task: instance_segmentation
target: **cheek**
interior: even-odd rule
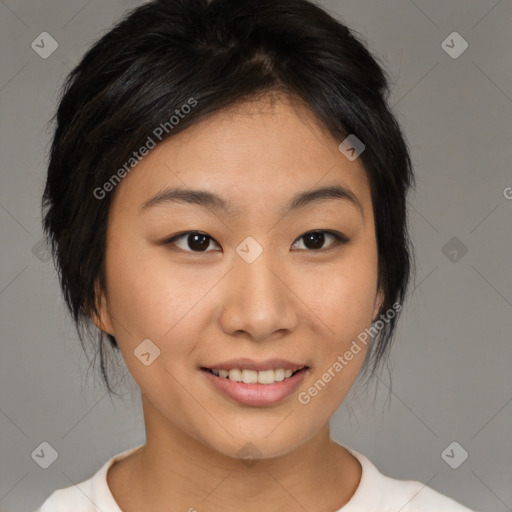
[[[315,312],[317,331],[323,332],[316,340],[314,372],[309,380],[300,390],[302,394],[297,397],[303,409],[303,413],[311,424],[319,428],[322,421],[331,416],[344,400],[359,374],[367,352],[369,338],[365,332],[371,325],[376,289],[376,269],[371,262],[355,258],[350,261],[345,261],[342,268],[330,269],[322,281],[324,285],[319,287],[316,293],[311,287],[308,297],[310,309]]]
[[[315,313],[317,318],[316,323],[322,330],[323,335],[319,336],[317,340],[316,362],[314,376],[303,390],[311,402],[311,407],[306,407],[307,414],[311,414],[311,421],[318,412],[332,414],[344,399],[355,381],[362,367],[368,348],[369,337],[365,332],[371,325],[377,286],[377,264],[376,247],[371,245],[367,248],[355,251],[345,258],[341,258],[332,268],[325,268],[318,277],[318,287],[309,287],[309,293],[305,287],[302,293],[307,295],[310,307]]]
[[[342,341],[351,339],[371,324],[373,310],[377,289],[377,264],[375,259],[354,253],[350,257],[342,258],[335,264],[317,268],[314,279],[305,281],[301,277],[301,290],[299,296],[304,298],[304,302],[317,316],[319,321],[323,322],[328,329],[327,337]]]
[[[189,356],[201,327],[194,319],[194,306],[204,292],[204,286],[185,286],[182,272],[161,260],[157,261],[144,256],[142,250],[139,256],[133,247],[129,257],[122,257],[124,250],[120,246],[112,256],[108,265],[107,287],[110,295],[109,305],[117,341],[127,366],[134,379],[144,393],[150,396],[165,391],[166,396],[179,400],[179,388],[168,372],[182,382],[188,369]],[[149,351],[151,363],[146,366],[140,355]]]
[[[122,247],[118,247],[116,252],[112,251],[112,256],[108,264],[107,286],[110,293],[110,309],[118,322],[127,331],[138,337],[161,339],[182,327],[181,320],[187,316],[210,286],[206,276],[189,272],[185,283],[183,270],[166,260],[164,251],[157,257],[141,250],[138,255],[133,249],[126,258],[122,256],[125,252]]]

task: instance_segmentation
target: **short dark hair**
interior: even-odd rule
[[[112,180],[114,169],[120,169],[160,126],[159,142],[230,106],[273,93],[283,93],[307,106],[324,128],[340,142],[353,134],[366,146],[360,158],[369,179],[378,247],[378,283],[385,295],[380,314],[404,302],[414,255],[407,227],[406,194],[414,179],[408,148],[398,122],[388,106],[389,78],[384,68],[350,29],[314,3],[304,0],[152,0],[130,11],[113,28],[90,47],[78,65],[70,72],[61,90],[49,155],[47,180],[42,200],[43,224],[67,306],[74,320],[84,350],[84,327],[91,336],[91,314],[97,314],[97,286],[105,290],[105,259],[107,222],[113,194],[93,193]],[[390,347],[399,314],[397,310],[371,344],[364,363],[364,374],[370,366],[372,376]],[[118,349],[116,338],[97,329],[97,346],[103,379],[109,392],[113,392],[105,365],[107,353],[105,334],[112,348]],[[196,105],[174,125],[170,119],[192,99]]]

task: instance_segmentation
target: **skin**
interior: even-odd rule
[[[122,511],[283,511],[331,511],[342,507],[353,496],[361,477],[361,465],[349,452],[329,438],[329,418],[343,401],[359,373],[366,353],[365,346],[307,406],[299,402],[298,393],[310,388],[376,317],[383,299],[377,288],[377,247],[369,184],[360,160],[349,161],[338,149],[339,142],[326,133],[307,110],[298,110],[285,96],[272,104],[267,97],[230,108],[172,137],[152,150],[116,187],[107,230],[106,289],[99,295],[99,316],[94,318],[96,325],[116,338],[128,368],[141,391],[147,442],[139,451],[110,467],[106,480]],[[259,360],[278,357],[310,366],[299,389],[277,405],[262,407],[240,405],[215,389],[199,368],[238,357]],[[184,203],[161,204],[141,212],[142,203],[167,186],[207,189],[232,202],[239,211],[228,215]],[[351,203],[337,199],[324,200],[283,216],[279,211],[296,193],[333,183],[350,188],[362,204],[362,213]],[[329,252],[309,247],[302,236],[313,230],[335,230],[347,236],[351,242],[337,246],[329,234],[321,248],[333,247]],[[173,245],[159,243],[178,232],[200,230],[212,238],[205,252],[187,244],[187,235]],[[237,254],[236,247],[249,235],[263,247],[263,253],[250,265]],[[162,351],[150,366],[144,366],[133,352],[148,337]],[[261,457],[249,467],[236,454],[249,442],[256,446]]]

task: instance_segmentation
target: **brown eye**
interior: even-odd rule
[[[332,231],[322,231],[319,230],[306,233],[296,240],[304,240],[304,245],[306,250],[321,251],[325,251],[330,250],[342,244],[348,243],[349,239],[340,233]],[[323,247],[326,240],[326,236],[335,240],[326,248]]]
[[[211,252],[207,250],[212,240],[216,244],[215,240],[205,233],[195,231],[191,231],[175,235],[165,242],[167,244],[171,244],[175,245],[182,250],[188,252]],[[177,240],[181,243],[176,243]]]

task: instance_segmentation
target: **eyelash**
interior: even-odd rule
[[[323,249],[301,249],[302,251],[311,252],[322,252],[322,253],[330,251],[341,245],[347,244],[350,240],[344,235],[338,232],[329,230],[313,230],[305,233],[297,238],[294,243],[310,234],[322,233],[330,235],[334,238],[334,242],[327,248]],[[187,236],[196,234],[205,236],[219,245],[215,240],[206,233],[198,231],[189,231],[185,232],[179,233],[164,241],[164,245],[173,245],[176,240],[187,237]],[[184,252],[199,254],[213,251],[194,251],[177,248]]]

